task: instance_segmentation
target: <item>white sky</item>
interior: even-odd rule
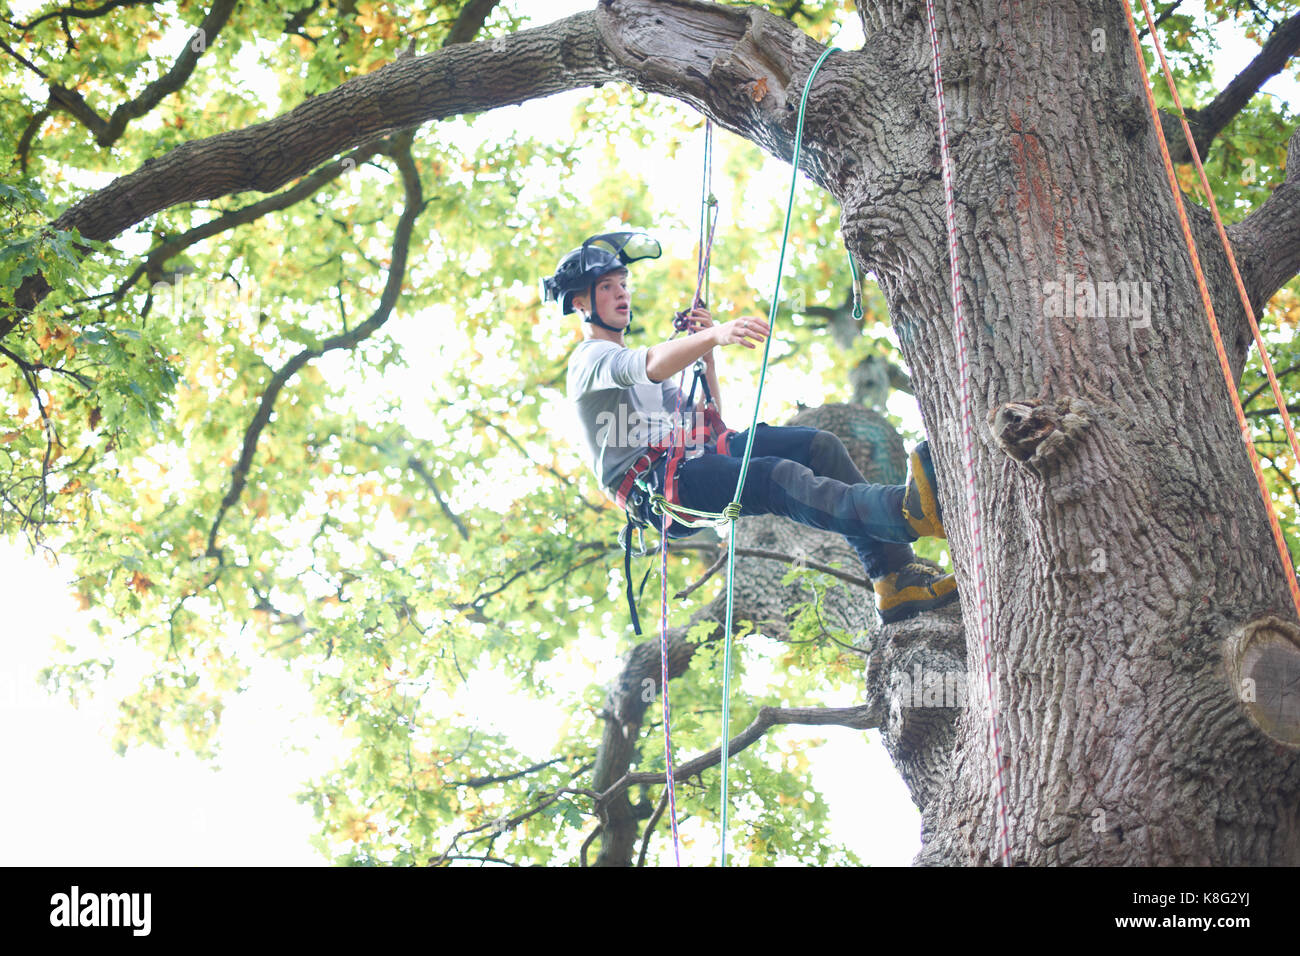
[[[319,865],[326,861],[307,842],[317,829],[309,811],[291,798],[307,778],[324,770],[338,745],[330,730],[307,717],[311,700],[301,684],[274,664],[256,666],[246,693],[230,698],[222,720],[220,768],[210,767],[191,755],[140,749],[118,758],[109,745],[115,698],[112,683],[79,709],[45,695],[35,684],[35,675],[53,656],[52,641],[60,637],[89,650],[94,643],[76,612],[64,568],[55,567],[20,546],[0,541],[0,579],[9,598],[0,650],[0,765],[8,768],[8,786],[0,789],[0,817],[10,821],[0,860],[8,865]],[[815,781],[831,805],[836,833],[872,865],[907,865],[919,848],[920,819],[874,731],[865,735],[841,727],[781,730],[781,742],[822,737],[829,742],[813,755]],[[577,94],[484,115],[476,124],[484,131],[532,128],[542,134],[566,126]],[[530,753],[545,753],[547,714],[533,707],[492,707]],[[698,201],[696,172],[682,178],[650,154],[626,160],[660,168],[665,208],[692,210]],[[1257,48],[1242,39],[1221,56],[1220,83],[1225,82]],[[590,8],[591,2],[547,2],[538,21]],[[783,193],[788,183],[788,167],[774,163],[758,182]],[[687,864],[713,863],[717,849],[700,842],[683,854]],[[1300,91],[1293,76],[1275,79],[1264,90],[1295,100]],[[765,410],[789,397],[778,381],[764,399]],[[113,649],[125,673],[141,665],[119,647]],[[747,422],[751,411],[733,399],[729,418]],[[845,34],[837,41],[849,49],[861,43],[860,35]],[[695,169],[697,149],[688,144],[682,159]],[[723,194],[723,230],[735,207]],[[667,255],[693,255],[693,249],[669,246]],[[294,748],[292,742],[311,741],[309,753]],[[719,134],[720,153],[729,135]]]

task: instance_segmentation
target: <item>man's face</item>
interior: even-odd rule
[[[597,312],[601,320],[611,325],[625,327],[629,322],[630,310],[630,292],[628,286],[628,273],[626,269],[617,269],[602,276],[596,281],[595,292]],[[589,312],[588,294],[581,293],[574,296],[574,305],[584,312]]]

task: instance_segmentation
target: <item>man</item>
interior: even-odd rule
[[[623,338],[632,318],[627,266],[636,260],[660,256],[659,244],[638,232],[595,235],[564,257],[553,276],[543,281],[545,296],[560,301],[564,314],[582,314],[584,338],[569,357],[567,391],[575,406],[589,456],[601,487],[639,520],[661,530],[660,516],[651,509],[649,497],[633,488],[634,481],[657,491],[670,487],[669,500],[685,508],[720,513],[733,496],[749,434],[714,435],[703,441],[697,431],[672,475],[665,472],[673,457],[664,450],[683,412],[698,413],[670,378],[700,360],[707,394],[717,407],[720,394],[713,351],[736,344],[755,350],[771,332],[764,319],[747,316],[716,325],[705,308],[694,308],[682,320],[692,334],[644,348],[628,349]],[[917,560],[908,543],[922,536],[944,537],[928,445],[923,441],[911,455],[912,473],[906,486],[868,484],[835,434],[811,428],[775,427],[759,422],[741,499],[741,515],[778,514],[809,526],[844,534],[873,580],[882,621],[889,624],[950,603],[958,598],[954,576]],[[694,533],[676,523],[669,524],[669,534]]]

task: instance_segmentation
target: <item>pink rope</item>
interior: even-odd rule
[[[1000,825],[998,831],[1002,863],[1010,866],[1010,855],[1002,753],[999,740],[998,716],[989,645],[990,632],[988,589],[983,560],[983,531],[975,477],[966,322],[962,302],[955,209],[938,39],[933,0],[925,0],[933,59],[933,71],[939,119],[940,153],[948,238],[952,294],[957,341],[961,414],[964,436],[963,464],[968,494],[967,500],[978,601],[979,633],[982,651],[981,663],[990,711],[990,739],[995,768],[994,800]]]
[[[668,611],[667,577],[668,531],[672,518],[666,509],[661,516],[660,574],[661,578],[661,609],[660,632],[661,666],[661,685],[666,771],[666,784],[668,788],[670,821],[676,865],[681,866],[679,841],[676,818],[675,783],[672,756],[667,645]],[[685,368],[679,373],[678,391],[672,424],[674,439],[665,467],[665,486],[671,477],[666,470],[672,465],[677,447],[685,447],[686,431],[681,419],[685,379]],[[707,270],[707,252],[703,268]],[[710,249],[712,235],[710,231]]]
[[[716,205],[712,214],[708,232],[707,242],[704,248],[703,258],[697,276],[697,284],[691,307],[692,309],[700,307],[702,302],[701,296],[708,271],[718,216]]]
[[[667,641],[666,635],[668,623],[667,566],[668,528],[672,518],[664,512],[661,522],[661,621],[660,634],[661,656],[661,689],[666,769],[666,785],[668,789],[670,822],[676,866],[681,866],[675,797],[675,787],[670,730],[670,716]],[[680,396],[677,404],[680,411]]]

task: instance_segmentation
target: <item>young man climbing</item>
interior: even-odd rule
[[[734,493],[749,434],[686,427],[684,453],[671,455],[673,428],[700,416],[700,409],[671,382],[671,377],[699,360],[705,391],[717,410],[719,388],[713,350],[736,344],[755,350],[771,332],[766,320],[747,316],[717,325],[702,307],[680,316],[678,327],[694,333],[643,348],[627,348],[623,336],[633,320],[627,268],[633,261],[660,256],[659,244],[641,233],[595,235],[563,257],[553,276],[544,280],[545,297],[560,301],[564,315],[582,314],[584,340],[576,346],[568,362],[567,391],[576,408],[583,438],[598,481],[607,494],[629,511],[629,520],[661,530],[660,517],[650,505],[654,491],[684,508],[721,514]],[[882,620],[889,624],[950,603],[957,598],[954,576],[917,560],[908,543],[922,536],[944,537],[927,442],[912,451],[908,484],[895,486],[868,484],[835,434],[807,427],[776,427],[758,423],[739,515],[777,514],[815,528],[841,533],[858,554],[874,585]],[[678,536],[694,532],[673,521],[668,534]],[[706,412],[715,427],[721,421]]]

